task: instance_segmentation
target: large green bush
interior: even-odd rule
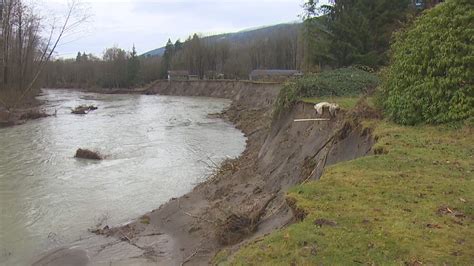
[[[374,74],[352,67],[323,72],[315,74],[310,74],[291,82],[286,83],[280,92],[276,104],[275,114],[279,114],[283,111],[290,108],[295,103],[302,98],[313,97],[336,96],[357,96],[367,91],[375,88],[379,83],[379,78]]]
[[[473,9],[474,2],[467,0],[449,0],[426,12],[418,18],[410,28],[396,35],[396,40],[392,47],[393,57],[392,65],[387,69],[379,99],[387,115],[397,123],[412,125],[422,123],[436,124],[457,121],[473,116],[474,112],[474,13]]]

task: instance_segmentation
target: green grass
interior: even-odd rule
[[[227,251],[223,251],[216,256],[216,263],[227,265],[353,265],[365,264],[386,265],[444,265],[474,265],[474,141],[472,128],[455,129],[447,126],[429,126],[407,127],[380,121],[367,121],[365,126],[373,128],[378,140],[375,149],[384,153],[338,164],[328,168],[320,180],[292,188],[286,196],[295,199],[299,208],[303,208],[309,213],[306,219],[243,247],[235,254],[227,258]],[[315,225],[317,218],[335,222],[336,226]]]
[[[314,74],[308,74],[303,77],[290,82],[285,83],[277,98],[275,106],[275,115],[278,115],[291,108],[294,104],[302,99],[315,97],[319,98],[338,97],[356,97],[369,91],[376,87],[379,83],[378,75],[355,68],[350,67],[340,69],[332,70]]]

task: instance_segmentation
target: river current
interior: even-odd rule
[[[245,136],[231,124],[219,119],[210,117],[209,114],[220,112],[230,104],[228,100],[205,98],[134,95],[107,95],[68,90],[54,90],[44,89],[39,99],[44,101],[46,110],[57,115],[10,128],[0,129],[0,265],[24,265],[30,263],[34,257],[41,253],[88,236],[88,229],[100,224],[115,225],[122,224],[160,206],[171,198],[180,196],[191,190],[196,184],[205,180],[212,170],[209,166],[240,155],[245,147]],[[77,148],[86,148],[98,151],[105,156],[105,160],[96,162],[73,158]],[[70,109],[82,104],[95,105],[100,108],[86,115],[72,115]]]

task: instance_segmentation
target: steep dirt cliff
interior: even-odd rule
[[[219,248],[228,245],[238,245],[243,240],[256,237],[288,224],[300,214],[291,209],[284,196],[287,188],[296,184],[320,177],[325,166],[363,156],[370,152],[373,142],[368,130],[364,130],[355,123],[346,121],[344,112],[329,121],[294,122],[294,119],[317,117],[313,105],[300,103],[287,113],[277,118],[272,117],[272,106],[279,90],[279,85],[242,82],[182,82],[174,83],[158,82],[147,93],[190,96],[204,96],[228,98],[233,100],[232,106],[223,115],[236,124],[248,137],[247,148],[240,158],[225,162],[219,171],[206,182],[198,186],[190,193],[179,199],[174,199],[149,215],[150,221],[149,226],[139,222],[127,226],[128,232],[136,232],[130,235],[132,240],[143,234],[148,234],[153,227],[174,240],[174,247],[169,254],[171,261],[178,263],[185,261],[194,264],[206,264]],[[163,261],[158,257],[157,262]]]
[[[373,142],[369,131],[359,127],[356,122],[347,122],[344,112],[328,121],[295,122],[294,119],[316,117],[316,112],[311,104],[299,103],[291,110],[277,118],[272,117],[272,107],[279,91],[279,85],[242,82],[200,82],[157,82],[145,92],[149,94],[216,97],[227,98],[233,101],[231,107],[222,114],[244,132],[248,138],[246,151],[237,159],[225,161],[209,180],[181,198],[173,199],[152,212],[121,228],[105,229],[98,232],[119,241],[107,244],[105,248],[86,249],[92,263],[104,263],[108,261],[119,261],[123,263],[142,263],[149,262],[167,265],[189,264],[194,265],[207,265],[217,251],[223,247],[237,247],[244,242],[282,227],[297,219],[304,217],[304,213],[299,213],[285,197],[287,187],[320,177],[325,166],[363,156],[370,152]],[[120,257],[104,259],[103,249],[113,249],[114,245],[131,245],[138,253],[133,259]]]
[[[221,81],[218,80],[214,81],[175,81],[171,82],[165,81],[158,81],[150,85],[145,94],[155,94],[181,96],[199,96],[208,97],[225,98],[233,100],[235,104],[256,108],[267,107],[272,105],[279,91],[280,84],[274,83],[257,83],[246,81],[229,81],[225,80]]]

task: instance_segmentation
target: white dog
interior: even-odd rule
[[[324,109],[328,109],[331,117],[335,117],[340,108],[337,104],[325,102],[321,102],[321,103],[316,104],[314,108],[316,109],[318,115],[320,115],[320,116],[324,114]]]

